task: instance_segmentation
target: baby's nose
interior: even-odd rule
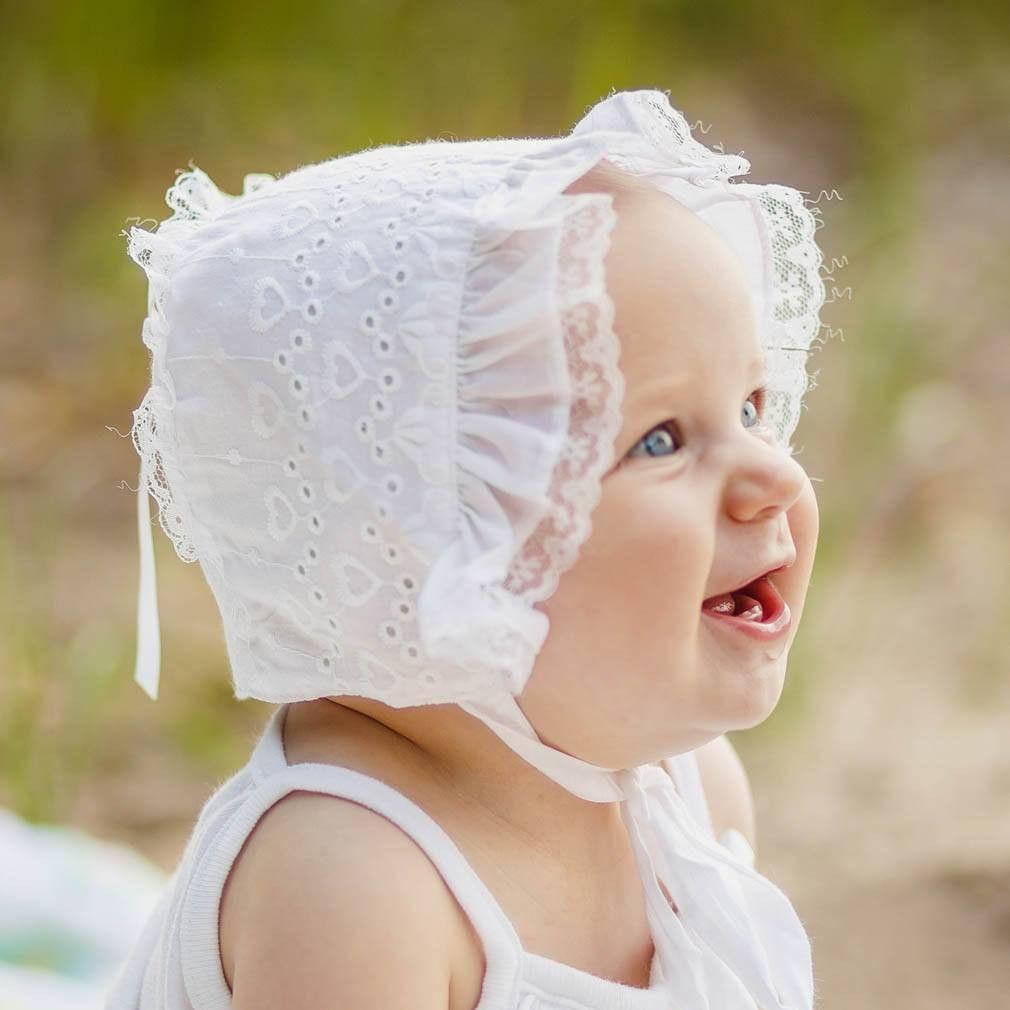
[[[798,462],[780,445],[754,440],[746,452],[741,454],[728,479],[725,498],[727,511],[738,521],[750,522],[768,519],[791,508],[800,495],[804,486],[805,472]]]

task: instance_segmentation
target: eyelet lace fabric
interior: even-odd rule
[[[141,563],[136,681],[157,697],[160,657],[149,496],[180,558],[200,563],[220,610],[236,696],[281,703],[332,695],[367,696],[395,707],[454,702],[483,721],[515,751],[573,793],[593,801],[621,800],[672,1005],[729,1010],[811,1010],[813,994],[809,941],[786,895],[730,851],[706,839],[666,776],[655,767],[605,770],[542,743],[516,702],[549,629],[537,604],[551,595],[587,538],[614,450],[625,389],[604,265],[617,215],[610,193],[569,193],[568,188],[604,158],[681,202],[726,238],[745,268],[767,369],[766,422],[787,452],[809,382],[805,365],[825,298],[815,207],[790,187],[736,182],[751,167],[744,157],[716,152],[697,142],[664,91],[614,92],[587,111],[568,136],[382,146],[295,170],[280,178],[248,174],[240,196],[225,194],[197,167],[180,175],[165,197],[174,214],[152,231],[130,228],[127,249],[150,281],[143,340],[151,352],[151,384],[135,413],[132,434],[142,467],[137,499]]]

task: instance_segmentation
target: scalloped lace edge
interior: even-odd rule
[[[554,471],[548,496],[553,506],[530,535],[511,564],[504,584],[506,589],[529,605],[546,599],[556,590],[561,574],[573,565],[580,549],[592,530],[591,515],[602,495],[601,477],[612,461],[613,444],[620,429],[625,380],[619,367],[620,343],[614,330],[615,306],[605,284],[605,260],[617,218],[611,194],[591,194],[596,197],[573,210],[564,221],[559,251],[559,314],[572,390],[568,430],[562,454]],[[574,200],[579,198],[564,194],[561,199]]]
[[[186,242],[209,220],[241,198],[222,192],[205,172],[191,164],[188,171],[181,172],[166,192],[165,203],[174,212],[151,231],[135,225],[120,233],[127,238],[127,255],[143,269],[148,281],[148,312],[142,327],[143,342],[151,351],[150,385],[133,415],[130,437],[140,460],[141,481],[157,503],[159,524],[172,543],[178,557],[187,564],[197,561],[200,555],[185,499],[179,489],[182,485],[174,450],[172,406],[175,399],[174,385],[165,365],[166,343],[170,330],[166,310],[174,270]],[[260,189],[275,178],[262,173],[250,173],[244,177],[242,198]]]

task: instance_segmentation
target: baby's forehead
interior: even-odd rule
[[[735,248],[715,227],[670,194],[658,189],[620,194],[615,201],[617,219],[611,242],[617,267],[658,274],[669,280],[685,276],[714,287],[724,280],[727,286],[751,284],[747,265]]]
[[[621,366],[626,384],[623,418],[632,431],[658,411],[683,408],[703,391],[719,396],[735,395],[741,382],[760,383],[766,368],[760,336],[759,302],[745,261],[717,230],[672,196],[658,192],[625,196],[616,202],[617,218],[607,262],[607,284],[615,305],[614,330],[621,344]]]
[[[633,330],[642,319],[658,314],[657,328],[675,335],[685,322],[710,328],[741,321],[757,327],[759,279],[731,244],[711,225],[669,195],[659,192],[652,194],[636,194],[617,203],[617,219],[607,260],[607,282],[614,298],[617,313],[634,320]]]

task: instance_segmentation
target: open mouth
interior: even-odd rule
[[[705,600],[702,605],[702,610],[713,615],[731,619],[735,621],[770,625],[775,623],[786,608],[785,602],[777,589],[766,574],[733,592],[718,595]]]

